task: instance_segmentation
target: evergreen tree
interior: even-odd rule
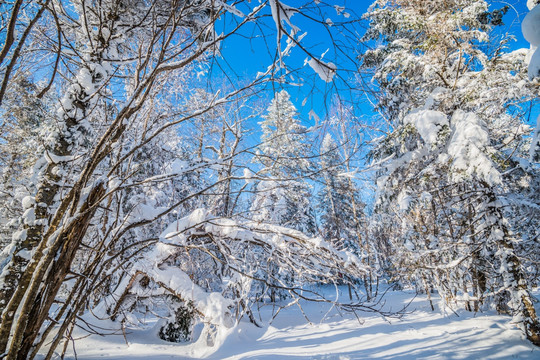
[[[330,134],[326,134],[321,145],[320,156],[320,163],[322,178],[322,187],[318,195],[320,207],[321,227],[322,236],[328,241],[333,243],[337,248],[346,249],[358,255],[361,253],[360,246],[360,229],[359,216],[355,217],[355,214],[362,211],[362,203],[359,198],[359,193],[354,184],[347,176],[344,162],[341,158],[338,147]]]
[[[263,223],[267,223],[295,229],[307,234],[315,234],[315,224],[314,213],[311,207],[311,186],[305,182],[305,174],[309,169],[311,165],[307,159],[306,128],[300,124],[296,109],[290,100],[290,96],[287,91],[283,90],[275,94],[275,98],[270,103],[263,121],[259,123],[262,131],[261,142],[256,159],[263,167],[260,172],[265,178],[257,183],[251,211],[254,220]],[[279,269],[273,259],[268,259],[268,270],[266,282],[271,285],[270,294],[271,301],[275,301],[279,298],[285,298],[289,296],[287,292],[274,286],[288,287],[294,285],[294,273],[284,271]]]
[[[504,208],[510,184],[526,175],[527,169],[523,161],[527,154],[523,145],[528,131],[514,104],[530,100],[533,95],[532,86],[528,83],[524,64],[525,52],[505,53],[503,40],[490,55],[485,47],[491,28],[499,24],[506,9],[489,11],[486,1],[378,1],[374,3],[366,16],[371,21],[365,41],[383,41],[376,49],[367,51],[363,58],[363,66],[374,69],[374,78],[380,90],[377,107],[390,124],[389,134],[382,138],[371,155],[373,159],[382,164],[378,174],[378,210],[395,214],[402,222],[401,235],[394,243],[394,265],[397,273],[407,274],[428,291],[433,285],[448,304],[458,303],[475,310],[489,299],[502,312],[510,312],[532,343],[540,344],[540,328],[529,291],[528,281],[516,247],[518,237],[517,228]]]
[[[47,115],[48,108],[45,103],[45,99],[37,99],[35,95],[36,87],[29,78],[23,77],[13,83],[9,91],[5,95],[3,99],[4,106],[10,109],[1,115],[2,124],[0,126],[0,180],[0,246],[6,246],[11,240],[11,235],[20,225],[18,219],[24,210],[30,207],[32,201],[28,197],[34,189],[30,180],[33,174],[33,167],[38,158],[38,154],[43,150],[43,138],[52,131],[51,120]]]
[[[276,94],[267,110],[264,120],[260,123],[262,131],[260,147],[256,159],[263,167],[260,173],[267,177],[257,185],[256,193],[252,208],[255,220],[279,225],[292,228],[308,234],[313,234],[315,229],[314,213],[311,204],[311,186],[305,181],[305,177],[311,166],[307,150],[306,128],[300,124],[296,109],[290,100],[290,94],[283,90]]]

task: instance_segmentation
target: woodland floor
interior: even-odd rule
[[[268,325],[273,310],[271,306],[263,307],[258,314],[266,325],[259,329],[243,320],[238,326],[224,334],[219,335],[214,346],[209,347],[201,341],[189,344],[173,344],[160,340],[157,336],[155,321],[150,319],[146,330],[128,330],[128,335],[90,336],[71,343],[67,359],[142,359],[149,360],[205,358],[214,360],[253,359],[269,360],[280,359],[334,359],[338,360],[363,359],[540,359],[540,348],[536,348],[525,340],[518,329],[510,323],[509,317],[490,312],[476,314],[463,311],[443,313],[439,311],[432,312],[424,294],[416,296],[413,291],[390,291],[385,297],[385,309],[396,310],[410,302],[407,312],[401,319],[385,318],[373,313],[358,313],[362,323],[351,313],[340,313],[326,304],[303,303],[302,307],[312,324],[307,322],[298,306],[292,306],[281,311],[272,323]],[[535,296],[539,296],[540,292],[536,291]],[[85,335],[81,331],[77,336]]]

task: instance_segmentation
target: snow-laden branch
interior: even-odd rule
[[[174,296],[184,303],[191,303],[204,323],[227,328],[232,326],[231,318],[235,308],[250,312],[248,307],[270,289],[280,289],[299,299],[333,302],[304,287],[314,283],[353,283],[355,279],[362,277],[368,270],[357,256],[348,251],[338,251],[320,237],[309,237],[298,231],[275,225],[215,217],[205,209],[197,209],[187,216],[171,223],[161,234],[158,241],[144,257],[133,262],[127,271],[129,275],[105,302],[112,316],[116,316],[122,308],[129,307],[131,303],[122,305],[130,295],[151,297],[167,294]],[[190,259],[202,255],[212,259],[211,273],[224,274],[217,286],[203,286],[187,270],[183,261],[177,263],[176,259]],[[346,304],[346,310],[360,309],[378,311],[362,303]],[[142,277],[153,282],[154,286],[147,285],[141,290]],[[198,267],[205,267],[201,262]]]

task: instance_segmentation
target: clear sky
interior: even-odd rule
[[[361,92],[354,90],[350,91],[349,87],[359,87],[354,79],[357,63],[356,58],[361,48],[357,42],[346,40],[346,37],[339,34],[339,22],[351,23],[344,27],[349,31],[354,31],[359,39],[367,25],[366,21],[353,22],[361,17],[372,1],[354,0],[327,0],[325,10],[317,15],[317,19],[328,19],[336,25],[332,36],[324,26],[300,14],[296,14],[291,18],[292,23],[300,28],[301,33],[307,33],[302,42],[308,52],[319,57],[328,50],[324,57],[324,61],[331,61],[339,65],[338,80],[334,83],[326,83],[308,66],[304,66],[305,60],[310,58],[309,53],[296,47],[285,60],[291,72],[287,79],[295,84],[303,84],[299,86],[286,86],[292,99],[298,109],[304,124],[308,126],[314,125],[315,119],[309,117],[309,112],[313,109],[321,119],[324,119],[332,99],[338,92],[344,99],[353,99],[360,113],[371,116],[370,107]],[[254,78],[258,72],[264,72],[276,55],[276,43],[275,26],[270,15],[270,8],[263,9],[267,21],[248,24],[240,33],[226,40],[222,45],[223,61],[219,62],[221,68],[232,81],[247,81]],[[521,20],[528,11],[525,0],[510,0],[508,1],[488,1],[491,11],[508,5],[510,9],[503,19],[504,25],[497,28],[496,33],[500,34],[509,33],[517,39],[510,44],[511,50],[529,46],[522,36],[520,26]],[[282,0],[284,4],[295,7],[306,2],[298,0]],[[270,99],[272,95],[272,87],[281,88],[280,84],[273,84],[261,96]],[[345,6],[344,12],[338,13],[334,6]],[[257,0],[252,0],[252,5],[257,3]],[[230,23],[220,25],[230,27]],[[343,16],[349,12],[349,17]],[[218,25],[217,32],[221,32]],[[254,39],[253,34],[257,35]]]

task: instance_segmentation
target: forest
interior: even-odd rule
[[[489,315],[516,333],[533,357],[540,355],[540,291],[540,61],[540,0],[517,1],[455,0],[248,0],[5,0],[0,3],[0,360],[77,358],[77,339],[117,336],[125,346],[130,334],[151,327],[150,343],[179,347],[197,343],[197,349],[218,349],[234,331],[260,331],[295,311],[310,325],[310,308],[320,306],[356,320],[354,330],[361,334],[364,315],[397,321],[411,313],[412,300],[390,307],[392,296],[417,295],[430,313]],[[359,352],[335,359],[372,358]],[[178,350],[187,358],[207,357]]]

